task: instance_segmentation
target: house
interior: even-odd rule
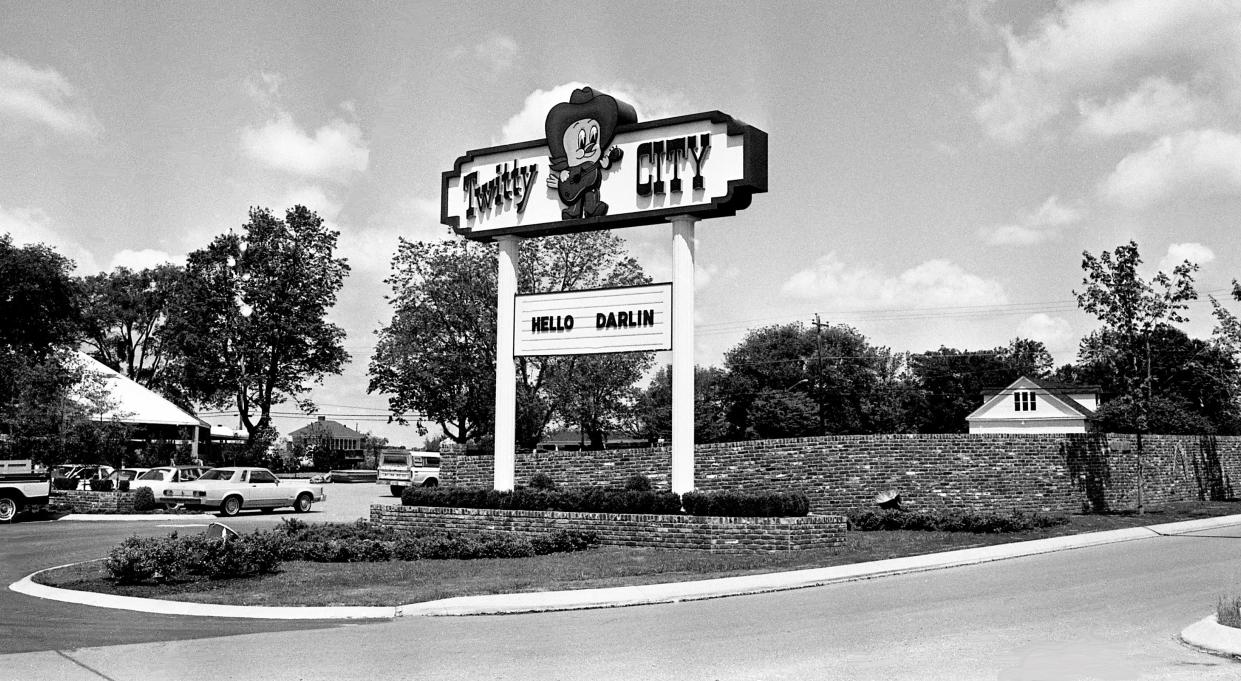
[[[332,458],[340,461],[342,466],[348,467],[364,462],[364,442],[366,436],[337,422],[319,416],[316,421],[293,431],[289,435],[293,447],[308,451],[321,447],[332,453]]]
[[[1098,386],[1079,386],[1059,384],[1026,376],[1022,376],[1006,387],[985,390],[983,404],[967,417],[970,433],[1085,433],[1092,429],[1091,417],[1098,408],[1100,399]]]
[[[192,458],[199,459],[199,444],[208,441],[211,425],[188,413],[162,396],[119,373],[84,353],[75,352],[75,356],[84,372],[90,376],[75,388],[75,399],[87,409],[92,419],[123,423],[133,427],[128,444],[129,449],[139,449],[149,440],[163,440],[179,445],[190,445]],[[94,394],[101,389],[103,394]]]

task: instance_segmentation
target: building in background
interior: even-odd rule
[[[314,459],[314,468],[319,469],[356,468],[365,461],[364,447],[366,436],[337,422],[319,416],[316,421],[293,431],[289,435],[294,454],[298,456],[308,456]]]
[[[1023,376],[1006,387],[985,390],[983,405],[967,416],[970,434],[999,433],[1085,433],[1092,429],[1091,418],[1098,408],[1100,399],[1098,386],[1063,385]]]

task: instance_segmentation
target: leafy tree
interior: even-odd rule
[[[1104,250],[1099,257],[1083,251],[1084,290],[1075,293],[1079,307],[1099,319],[1118,353],[1114,366],[1123,390],[1119,396],[1134,403],[1137,407],[1126,412],[1132,415],[1131,427],[1137,434],[1137,503],[1139,514],[1143,509],[1143,483],[1142,476],[1143,450],[1142,433],[1148,432],[1154,386],[1152,355],[1152,339],[1156,330],[1164,325],[1187,321],[1181,313],[1197,295],[1193,285],[1193,274],[1198,266],[1185,260],[1174,268],[1171,276],[1160,271],[1148,282],[1136,271],[1142,262],[1136,242],[1131,241],[1126,245],[1118,246],[1112,254]]]
[[[456,442],[484,441],[492,435],[494,424],[494,392],[496,272],[496,248],[465,241],[431,243],[402,241],[393,262],[393,273],[386,281],[394,291],[388,298],[394,309],[391,323],[378,331],[379,340],[371,362],[369,391],[389,393],[389,408],[398,421],[413,417],[419,420],[420,435],[427,432],[422,419],[438,424],[448,438]],[[517,358],[517,440],[521,446],[533,446],[553,419],[580,425],[597,436],[616,427],[633,396],[628,387],[650,365],[651,353],[640,354]],[[638,264],[624,253],[623,241],[605,231],[525,240],[520,245],[518,288],[523,293],[546,292],[647,283]]]
[[[71,275],[73,262],[44,245],[15,246],[9,233],[0,237],[0,351],[42,357],[56,347],[67,345],[79,337],[81,318],[81,292]]]
[[[183,276],[184,269],[171,263],[137,271],[122,267],[112,272],[93,275],[83,279],[85,342],[92,348],[91,355],[104,364],[142,385],[157,391],[183,406],[189,406],[180,385],[180,363],[168,345],[162,331],[167,319],[169,303]]]
[[[726,441],[729,432],[723,388],[725,380],[725,371],[719,368],[695,366],[694,425],[694,437],[696,443],[704,443]],[[639,399],[635,413],[636,424],[630,430],[654,443],[663,438],[666,442],[671,440],[671,416],[672,392],[671,365],[666,365],[658,370]]]
[[[242,234],[219,235],[207,247],[189,254],[184,279],[170,302],[164,340],[185,360],[184,383],[191,399],[211,407],[236,406],[249,436],[249,444],[266,450],[272,406],[291,398],[309,413],[314,406],[300,397],[310,383],[319,383],[326,374],[338,374],[349,357],[342,345],[344,330],[326,319],[349,270],[344,259],[333,257],[339,233],[327,228],[314,212],[299,205],[287,210],[283,221],[264,208],[252,208]]]
[[[768,326],[751,332],[740,343],[725,354],[728,417],[733,437],[762,437],[764,433],[780,432],[792,436],[833,433],[865,433],[893,427],[902,420],[895,406],[901,399],[902,361],[886,348],[871,346],[861,334],[848,326],[823,324],[810,329],[799,323]],[[775,393],[797,393],[806,396],[814,406],[815,419],[808,426],[799,410],[786,412],[755,404],[761,399],[765,405],[788,402],[777,397]],[[802,406],[805,400],[793,400]]]

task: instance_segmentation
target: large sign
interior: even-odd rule
[[[654,285],[515,296],[514,356],[586,354],[669,350],[672,346],[672,283]]]
[[[575,91],[569,101],[551,108],[545,122],[546,139],[472,151],[459,158],[442,179],[441,221],[468,239],[487,241],[505,234],[535,236],[653,224],[681,214],[702,218],[732,215],[749,206],[752,195],[767,190],[767,133],[715,111],[638,123],[631,106],[587,87]]]

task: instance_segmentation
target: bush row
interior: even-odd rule
[[[987,533],[1012,533],[1067,524],[1069,518],[1016,511],[1007,514],[981,513],[954,510],[946,511],[861,510],[848,514],[849,529],[864,531],[889,530],[912,530]]]
[[[130,537],[111,550],[104,566],[112,578],[122,584],[247,577],[274,572],[283,561],[347,563],[405,560],[513,558],[583,550],[599,543],[597,533],[561,530],[533,538],[498,532],[434,533],[411,535],[373,526],[363,520],[353,524],[308,524],[295,520],[286,520],[280,528],[241,535],[229,540],[207,537],[203,534],[181,537],[174,533],[167,537]]]
[[[802,493],[731,492],[691,492],[681,496],[671,492],[597,487],[573,489],[518,488],[512,491],[500,491],[479,487],[410,487],[402,494],[402,504],[408,506],[451,507],[512,510],[560,511],[629,514],[681,514],[682,506],[689,515],[768,517],[789,516],[806,516],[809,511],[809,499]]]

